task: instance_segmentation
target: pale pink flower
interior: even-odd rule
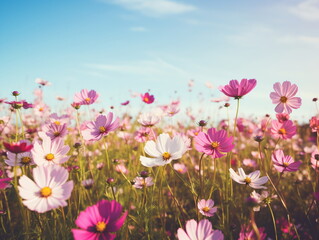
[[[266,189],[266,187],[261,185],[265,184],[268,180],[268,177],[266,176],[259,178],[260,174],[260,171],[258,170],[246,175],[243,169],[241,168],[238,169],[239,175],[231,168],[229,170],[231,178],[236,182],[240,184],[245,184],[255,189],[259,189],[263,188]]]
[[[142,127],[138,129],[139,130],[135,132],[135,136],[134,139],[138,142],[147,142],[145,141],[149,140],[153,139],[153,135],[151,129],[152,128],[146,127]]]
[[[5,159],[5,163],[10,166],[18,166],[33,165],[35,164],[33,160],[33,158],[31,152],[24,152],[15,154],[8,151],[7,154],[7,159]]]
[[[319,152],[317,148],[312,154],[311,157],[311,164],[314,169],[317,170],[319,169]]]
[[[198,202],[198,208],[201,214],[205,216],[209,217],[213,216],[216,211],[217,211],[217,207],[214,207],[214,201],[212,199],[208,199],[208,200],[203,199]]]
[[[180,163],[175,163],[173,166],[174,170],[180,173],[181,174],[185,174],[187,171],[188,170],[186,166],[184,165],[186,164]]]
[[[50,138],[44,135],[45,136],[41,136],[43,141],[41,142],[39,141],[34,144],[34,147],[31,152],[35,163],[39,166],[43,165],[60,164],[64,163],[71,157],[66,155],[69,152],[70,148],[69,146],[65,145],[63,139],[59,138],[56,139],[52,141]]]
[[[36,78],[35,82],[43,86],[48,86],[52,84],[50,82],[40,78]]]
[[[58,165],[49,165],[47,166],[39,166],[33,169],[33,175],[34,181],[24,175],[19,179],[19,185],[18,187],[20,196],[24,199],[22,202],[29,209],[36,212],[43,213],[48,211],[62,206],[63,207],[67,205],[66,200],[70,198],[73,187],[73,181],[67,181],[69,175],[66,169]]]
[[[275,91],[270,93],[270,98],[272,99],[272,103],[277,104],[275,111],[278,113],[282,113],[284,112],[290,114],[292,111],[292,109],[296,109],[300,107],[301,105],[301,98],[297,97],[293,97],[297,94],[298,88],[296,84],[291,84],[291,82],[289,81],[284,81],[282,84],[278,82],[273,85],[273,87]]]
[[[44,134],[49,137],[50,137],[51,140],[53,140],[58,138],[62,138],[66,136],[68,132],[67,130],[67,126],[66,124],[62,124],[50,123],[51,124],[46,124],[43,126],[41,135],[39,131],[39,135],[43,136]]]
[[[319,117],[317,116],[315,116],[310,119],[310,124],[309,124],[312,131],[313,132],[318,132],[319,128]]]
[[[97,99],[99,96],[99,94],[94,90],[87,91],[89,90],[86,89],[82,89],[80,93],[76,93],[74,97],[74,102],[81,105],[90,105],[94,103]]]
[[[136,189],[141,189],[145,187],[148,187],[154,185],[153,178],[151,177],[137,177],[133,180],[134,182],[133,187],[138,188]]]
[[[161,119],[158,114],[150,113],[144,113],[142,114],[141,114],[137,121],[143,126],[146,127],[151,127],[155,125],[160,122]]]
[[[257,164],[255,160],[249,159],[244,159],[243,161],[243,165],[247,166],[248,167],[254,168],[257,167]]]
[[[223,233],[219,230],[214,230],[213,231],[211,222],[209,220],[205,219],[200,220],[198,223],[193,219],[192,219],[188,221],[187,220],[185,230],[181,228],[179,228],[177,232],[177,236],[179,240],[222,240],[225,238],[224,237]]]
[[[287,139],[291,139],[296,133],[296,127],[291,120],[288,120],[282,123],[277,120],[272,120],[271,125],[271,134],[276,138]]]
[[[86,140],[93,141],[97,141],[101,139],[103,137],[109,134],[109,132],[113,131],[118,128],[119,124],[119,118],[116,118],[112,123],[113,117],[113,113],[109,112],[107,116],[103,115],[99,115],[96,119],[95,121],[91,121],[86,124],[86,129],[82,131],[83,138]]]

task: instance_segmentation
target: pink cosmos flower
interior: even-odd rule
[[[198,208],[201,214],[205,216],[209,217],[213,216],[216,211],[217,211],[217,207],[213,207],[214,205],[214,201],[212,199],[208,199],[208,200],[203,199],[198,202]]]
[[[5,189],[11,186],[10,183],[11,180],[12,182],[13,178],[3,178],[1,179],[0,180],[0,190]]]
[[[128,213],[127,211],[122,214],[122,205],[114,200],[110,201],[106,200],[100,200],[97,204],[88,207],[83,211],[79,215],[74,223],[81,229],[71,229],[75,240],[80,240],[87,239],[96,240],[100,239],[107,240],[113,240],[116,236],[115,232],[121,228],[125,221],[126,217]]]
[[[276,114],[276,117],[279,122],[282,123],[288,120],[289,120],[290,117],[289,114],[285,113],[280,113]]]
[[[107,116],[103,115],[99,115],[96,119],[95,121],[91,121],[86,124],[86,129],[82,131],[83,138],[86,140],[93,141],[97,141],[108,134],[110,132],[115,130],[119,125],[119,118],[116,118],[112,124],[113,117],[113,113],[109,112]]]
[[[257,237],[254,231],[250,226],[242,225],[238,240],[257,239]],[[267,236],[268,235],[264,232],[265,230],[265,228],[258,228],[260,236],[260,240],[265,240]]]
[[[61,206],[63,207],[67,205],[66,200],[70,198],[73,187],[73,181],[67,181],[69,175],[66,169],[58,165],[49,165],[47,166],[39,166],[33,169],[33,175],[34,181],[24,175],[19,179],[19,185],[18,187],[20,196],[25,200],[22,201],[25,206],[31,210],[36,212],[43,213]]]
[[[141,96],[142,101],[148,104],[149,104],[153,103],[155,99],[153,95],[151,95],[147,92],[144,94],[139,95]]]
[[[43,86],[47,86],[51,85],[51,82],[45,80],[40,78],[36,78],[35,81],[35,82]]]
[[[124,106],[125,106],[129,104],[131,102],[128,100],[122,103],[120,104]]]
[[[292,109],[298,109],[301,105],[301,98],[297,97],[293,97],[297,94],[298,88],[296,84],[291,84],[291,82],[289,81],[284,81],[282,84],[278,82],[273,85],[273,87],[275,91],[270,93],[270,98],[272,99],[272,103],[277,104],[275,111],[278,113],[282,113],[284,112],[290,114],[292,111]]]
[[[141,188],[148,187],[154,185],[153,178],[151,177],[145,177],[147,178],[141,177],[137,177],[134,179],[134,183],[133,186],[138,189],[143,189]]]
[[[226,153],[231,151],[234,147],[233,141],[233,137],[227,137],[227,133],[225,130],[221,130],[217,131],[215,128],[212,128],[208,129],[207,134],[203,132],[199,132],[197,136],[194,138],[195,142],[195,148],[199,151],[211,156],[213,158],[219,158],[225,155]]]
[[[31,152],[35,163],[39,166],[43,165],[60,164],[64,163],[71,157],[65,155],[69,152],[70,148],[69,146],[65,145],[63,139],[59,138],[56,139],[52,141],[50,138],[45,135],[40,137],[42,137],[43,141],[41,142],[39,141],[34,144],[34,147]]]
[[[272,120],[271,125],[271,134],[276,138],[287,139],[291,139],[296,133],[296,127],[291,120],[288,120],[282,123],[277,120]]]
[[[161,119],[159,115],[150,113],[145,113],[140,115],[137,121],[143,126],[146,127],[151,127],[160,122]]]
[[[50,137],[51,141],[52,140],[59,138],[62,138],[67,135],[67,126],[66,124],[60,125],[62,124],[50,123],[52,124],[47,124],[43,126],[42,131],[41,133],[46,135],[46,136]],[[40,133],[39,134],[40,136]]]
[[[5,163],[10,166],[18,166],[33,165],[35,164],[33,160],[33,158],[31,152],[26,152],[20,153],[14,154],[16,153],[7,152],[7,158],[9,159],[5,159]]]
[[[290,172],[297,171],[302,162],[301,161],[297,161],[295,162],[293,158],[290,156],[289,155],[285,156],[282,150],[276,150],[272,155],[272,159],[275,169],[280,172],[284,172],[285,171]]]
[[[180,173],[181,174],[185,174],[187,171],[188,170],[186,166],[184,165],[186,164],[180,163],[175,163],[173,166],[174,170]]]
[[[239,99],[243,96],[247,94],[254,88],[255,88],[257,82],[255,79],[251,79],[247,80],[248,79],[243,79],[239,82],[236,80],[231,80],[229,83],[229,84],[219,88],[219,90],[229,97],[234,97],[235,99]]]
[[[135,136],[134,139],[138,142],[147,142],[145,141],[149,140],[153,139],[153,135],[151,134],[152,132],[151,133],[151,128],[147,127],[142,127],[138,129],[139,130],[135,132]]]
[[[4,147],[10,152],[15,153],[19,153],[26,152],[30,151],[33,147],[33,145],[29,142],[31,141],[25,140],[21,140],[18,142],[13,142],[11,143],[3,142]]]
[[[319,117],[317,116],[315,116],[310,119],[310,124],[309,124],[312,131],[313,132],[318,132],[319,128]]]
[[[74,97],[74,103],[77,103],[81,105],[90,105],[94,103],[97,99],[99,96],[99,95],[95,90],[91,90],[89,91],[86,89],[82,89],[80,93],[76,93]]]
[[[205,219],[200,220],[198,224],[194,219],[192,219],[186,222],[186,231],[180,227],[177,232],[177,236],[179,240],[222,240],[225,238],[224,237],[223,233],[219,230],[214,230],[213,231],[211,222],[209,220]]]

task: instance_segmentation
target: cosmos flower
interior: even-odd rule
[[[153,140],[147,142],[144,148],[145,151],[150,157],[141,156],[140,159],[142,165],[147,167],[162,166],[168,164],[173,160],[180,159],[187,149],[184,142],[182,136],[176,135],[171,139],[168,133],[161,133],[157,138],[155,143]]]
[[[22,107],[25,109],[33,108],[33,104],[26,102],[28,101],[22,100],[20,101],[9,101],[11,102],[5,101],[5,103],[6,103],[10,105],[11,105],[12,108],[16,109],[20,109]]]
[[[5,159],[5,163],[10,166],[18,166],[33,165],[35,164],[33,160],[33,158],[31,152],[27,152],[19,153],[16,154],[11,152],[7,152],[7,159]]]
[[[296,84],[291,84],[291,82],[289,81],[284,81],[282,84],[278,82],[273,85],[275,92],[271,92],[270,95],[271,100],[272,98],[272,103],[277,104],[275,111],[278,113],[286,113],[290,114],[292,111],[292,109],[298,109],[301,105],[301,98],[297,97],[293,97],[297,94],[298,88]]]
[[[297,171],[302,162],[301,161],[297,161],[295,162],[293,158],[290,156],[289,155],[285,156],[282,150],[276,150],[272,155],[272,159],[275,169],[280,172],[284,172],[285,171],[290,172]]]
[[[151,177],[136,177],[134,180],[133,188],[134,187],[138,189],[141,189],[145,187],[148,187],[154,185],[153,178]]]
[[[153,103],[155,99],[153,95],[150,95],[147,91],[145,94],[141,94],[140,96],[143,102],[148,103],[146,104],[150,104]]]
[[[188,221],[187,220],[185,230],[181,228],[179,228],[177,232],[177,236],[179,240],[222,240],[225,238],[224,237],[223,233],[219,230],[214,230],[213,231],[211,222],[209,220],[205,219],[200,220],[198,223],[193,219],[192,219]]]
[[[264,184],[268,181],[268,177],[266,176],[259,178],[260,174],[260,171],[258,170],[246,175],[243,169],[241,168],[238,169],[239,175],[231,168],[229,169],[231,178],[236,182],[240,184],[245,184],[255,189],[262,189],[260,188],[266,189],[266,186],[260,186]]]
[[[135,133],[135,135],[134,139],[138,142],[146,142],[148,140],[153,138],[152,134],[151,133],[151,128],[145,127],[142,126],[142,127],[138,129]]]
[[[311,155],[311,163],[312,167],[316,170],[319,169],[319,152],[317,148],[316,149]]]
[[[13,142],[11,143],[3,142],[3,144],[7,151],[8,151],[12,153],[19,153],[26,152],[30,151],[33,147],[33,145],[29,142],[31,141],[25,140],[21,140],[18,142]]]
[[[50,82],[40,78],[36,78],[35,81],[37,83],[43,86],[48,86],[52,84]]]
[[[208,199],[208,200],[203,199],[198,202],[198,208],[201,214],[205,216],[209,217],[213,216],[216,211],[217,211],[217,207],[213,207],[214,205],[214,201],[212,199]]]
[[[116,236],[115,232],[121,228],[125,221],[126,217],[128,213],[127,211],[122,214],[122,205],[114,200],[110,201],[106,200],[100,200],[97,204],[88,207],[83,211],[79,215],[74,223],[81,229],[71,229],[75,240],[93,239],[113,240]]]
[[[77,103],[81,105],[90,105],[94,103],[97,99],[99,96],[99,95],[95,90],[91,90],[89,91],[86,89],[82,89],[80,93],[76,93],[74,97],[74,103]]]
[[[82,131],[83,138],[86,140],[93,141],[97,141],[108,134],[110,132],[115,130],[119,125],[119,118],[116,118],[112,124],[113,117],[113,113],[109,112],[107,116],[103,115],[99,115],[96,119],[95,121],[91,121],[87,123],[85,127],[87,128]]]
[[[243,96],[247,94],[256,86],[257,82],[255,79],[251,79],[247,80],[248,79],[243,79],[239,82],[236,80],[231,80],[228,85],[226,85],[220,88],[219,90],[225,94],[226,96],[233,97],[236,99],[240,99]]]
[[[129,104],[131,102],[128,100],[126,101],[121,103],[122,106],[125,106]]]
[[[160,122],[161,118],[160,119],[159,115],[151,113],[144,113],[140,115],[137,121],[143,126],[146,127],[151,127],[155,125]]]
[[[8,188],[11,186],[10,183],[13,179],[14,178],[1,178],[0,181],[0,190]]]
[[[252,209],[255,211],[260,211],[260,206],[266,207],[268,202],[268,205],[272,200],[272,198],[277,198],[277,195],[274,195],[270,196],[268,191],[262,191],[261,194],[258,193],[254,190],[250,195],[250,197],[254,198],[257,202],[258,206],[256,206]]]
[[[69,146],[65,145],[63,139],[59,138],[56,139],[52,141],[50,138],[45,135],[41,136],[43,141],[41,142],[39,141],[34,144],[34,147],[31,152],[35,163],[39,166],[44,165],[57,164],[61,164],[66,162],[70,157],[70,156],[65,155],[69,152],[70,148]]]
[[[257,237],[254,230],[253,229],[252,230],[250,225],[242,225],[238,240],[257,239]],[[267,236],[267,234],[265,232],[265,228],[258,228],[258,229],[260,236],[260,240],[265,240]]]
[[[73,189],[73,181],[67,181],[69,175],[66,169],[58,165],[50,165],[46,166],[39,166],[33,169],[33,175],[34,181],[24,175],[20,177],[18,187],[20,196],[24,199],[22,202],[29,209],[36,212],[43,213],[61,206],[63,207],[67,205],[66,200],[70,198],[71,193]]]
[[[310,119],[310,123],[309,124],[312,131],[313,132],[318,132],[319,128],[319,117],[317,116],[315,116]]]
[[[231,151],[234,147],[233,141],[233,137],[229,137],[227,136],[227,132],[225,130],[221,130],[217,131],[215,128],[212,128],[208,129],[207,134],[203,132],[199,132],[197,136],[194,138],[195,142],[195,147],[197,151],[205,153],[206,155],[210,155],[213,158],[219,158],[225,155],[226,153]]]
[[[175,163],[173,166],[174,170],[180,173],[181,174],[185,174],[187,171],[188,170],[186,166],[184,165],[186,164],[180,163]]]
[[[50,124],[45,124],[42,129],[42,135],[44,134],[49,137],[50,137],[51,141],[52,140],[59,138],[62,138],[67,135],[68,131],[67,130],[67,126],[65,123],[61,125],[62,124],[52,123]],[[39,134],[40,136],[40,133]]]
[[[271,125],[271,134],[276,138],[287,139],[291,139],[296,133],[296,127],[291,120],[288,120],[282,123],[277,120],[272,120]]]

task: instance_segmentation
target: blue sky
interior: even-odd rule
[[[217,108],[218,104],[210,102],[211,98],[221,96],[217,87],[228,83],[231,79],[254,78],[258,81],[257,87],[244,100],[242,106],[242,115],[274,113],[274,107],[269,98],[273,83],[288,80],[299,85],[299,96],[303,98],[303,107],[293,112],[292,117],[307,121],[310,116],[315,114],[315,108],[311,98],[318,97],[319,63],[319,0],[242,1],[234,0],[227,1],[195,0],[79,0],[56,1],[36,0],[22,1],[0,1],[0,80],[2,84],[0,96],[9,98],[11,90],[21,90],[23,98],[32,99],[32,90],[36,88],[35,79],[39,77],[51,81],[52,85],[46,88],[46,101],[53,105],[57,95],[65,97],[71,102],[74,94],[84,88],[97,90],[101,96],[101,106],[106,108],[129,99],[134,103],[139,101],[130,99],[130,92],[144,92],[150,89],[160,104],[166,103],[170,100],[180,97],[184,105],[198,106],[197,96],[202,92],[200,105],[209,108]],[[190,79],[194,79],[194,92],[188,93],[187,83]],[[210,90],[204,86],[206,82],[212,83],[215,88]]]

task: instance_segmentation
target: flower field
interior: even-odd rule
[[[58,112],[50,111],[43,97],[50,83],[38,78],[34,102],[23,100],[23,92],[14,91],[1,99],[0,134],[0,239],[74,239],[79,240],[92,239],[130,239],[149,240],[153,239],[206,240],[238,239],[242,240],[319,239],[319,149],[319,112],[314,112],[307,123],[299,123],[290,117],[291,112],[300,110],[303,101],[298,95],[298,86],[288,81],[274,83],[273,91],[262,97],[273,102],[274,110],[270,115],[259,116],[254,120],[241,117],[242,110],[240,103],[247,100],[258,83],[255,79],[232,80],[218,89],[225,96],[219,100],[227,117],[230,104],[236,106],[235,118],[222,118],[215,125],[205,119],[199,120],[181,107],[179,99],[164,105],[157,106],[157,98],[149,92],[139,94],[138,99],[144,107],[136,114],[117,114],[113,111],[101,111],[94,107],[102,92],[84,89],[79,92],[74,92],[73,101],[68,103],[68,107]],[[194,124],[186,124],[178,119],[178,115],[184,115]],[[132,103],[128,101],[121,103],[123,108]],[[314,98],[314,109],[318,109]]]

